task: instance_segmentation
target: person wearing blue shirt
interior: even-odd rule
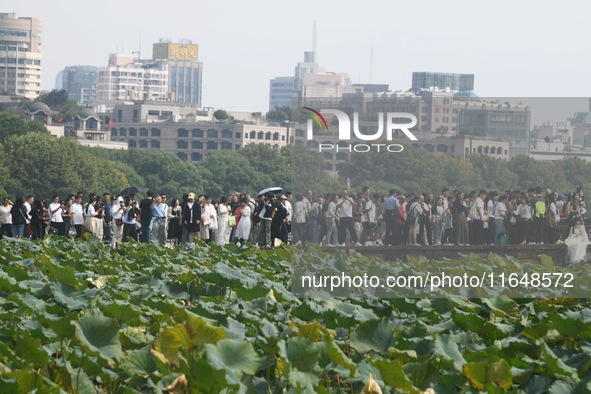
[[[397,243],[396,236],[394,235],[398,234],[397,228],[399,225],[398,221],[399,207],[399,202],[394,189],[390,189],[388,197],[384,200],[384,213],[383,217],[386,223],[386,231],[385,235],[384,240],[385,245],[393,245]]]
[[[159,245],[165,245],[166,239],[165,224],[166,214],[166,207],[162,200],[162,196],[156,196],[155,203],[152,208],[152,223],[151,240],[152,242],[157,241]]]

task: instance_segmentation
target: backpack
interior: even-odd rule
[[[416,206],[412,207],[412,202],[409,207],[413,209],[411,209],[407,210],[407,219],[406,219],[408,223],[414,224],[415,218],[416,220],[415,210]]]
[[[545,201],[540,199],[541,200],[536,201],[535,204],[535,217],[541,218],[545,217],[546,209]]]
[[[553,228],[553,229],[558,227],[557,217],[556,213],[554,213],[549,209],[548,209],[546,217],[547,217],[547,223],[549,228]]]
[[[259,223],[260,221],[260,216],[259,218],[261,204],[259,203],[257,203],[252,211],[251,216],[251,221],[254,223]]]
[[[132,207],[128,210],[127,215],[128,221],[133,221],[135,218],[135,209]]]

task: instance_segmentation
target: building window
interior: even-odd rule
[[[256,133],[255,131],[251,131],[250,133],[250,137],[251,139],[255,139],[256,137]]]
[[[232,144],[229,142],[223,141],[225,142],[222,142],[221,146],[222,150],[232,150]]]
[[[226,129],[222,131],[222,138],[225,139],[230,139],[232,138],[232,134],[231,130],[228,130]]]
[[[343,160],[347,160],[347,153],[345,152],[340,152],[336,153],[336,160],[342,161]]]
[[[273,139],[274,141],[278,141],[279,139],[279,134],[280,133],[277,132],[273,133]]]
[[[151,140],[150,145],[151,143],[150,147],[153,149],[160,149],[160,141],[156,140]]]
[[[489,148],[490,147],[486,146],[484,148],[484,154],[488,154],[489,152]]]
[[[127,130],[124,128],[120,128],[119,131],[119,136],[122,137],[126,137],[127,135]]]
[[[177,142],[177,148],[180,149],[188,149],[188,142],[186,141],[180,140],[178,141]]]
[[[480,154],[482,154],[482,146],[479,146],[477,149],[477,153]]]
[[[131,139],[128,142],[128,147],[131,148],[136,148],[137,144],[135,140]]]
[[[157,128],[153,128],[152,127],[151,132],[152,137],[160,137],[161,135],[161,130]]]
[[[272,133],[270,132],[266,132],[265,135],[265,140],[271,140],[271,137]]]
[[[502,153],[502,147],[498,147],[497,150],[496,154],[497,153],[499,155],[503,154]]]
[[[218,143],[212,141],[208,141],[210,142],[207,142],[207,150],[217,150],[218,148]]]
[[[235,145],[235,150],[239,150],[240,149],[240,145],[238,144]]]
[[[139,141],[139,148],[148,148],[148,141],[143,139]]]
[[[285,141],[286,140],[286,136],[284,135],[282,135],[282,141]]]
[[[197,152],[193,152],[191,155],[191,160],[195,162],[197,161],[201,161],[203,156],[201,153]]]
[[[187,154],[184,152],[177,152],[177,158],[178,156],[181,160],[186,161],[187,161]]]
[[[264,134],[261,130],[261,132],[258,132],[257,139],[262,140],[264,139]]]
[[[203,142],[199,141],[192,141],[192,145],[191,143],[192,149],[199,149],[199,150],[203,149]]]
[[[207,132],[207,137],[210,138],[218,138],[218,131],[213,129],[208,129]]]
[[[241,138],[241,134],[240,132],[236,132],[235,135],[235,139],[239,139]],[[245,132],[245,137],[247,137],[247,135]]]
[[[333,153],[331,152],[323,152],[323,156],[325,160],[333,160]]]
[[[203,138],[204,133],[203,130],[199,129],[193,129],[192,132],[192,138]]]
[[[183,128],[179,128],[181,129],[178,129],[178,137],[180,138],[184,138],[188,137],[188,130]]]
[[[117,136],[118,134],[118,130],[116,128],[112,128],[111,130],[111,134],[112,138],[113,136]]]

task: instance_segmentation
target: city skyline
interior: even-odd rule
[[[110,52],[130,53],[138,51],[141,38],[141,58],[151,58],[153,44],[163,38],[173,40],[188,39],[199,46],[199,61],[203,61],[203,106],[219,108],[264,111],[268,108],[269,80],[275,77],[293,75],[295,66],[304,52],[312,49],[312,22],[316,19],[318,32],[318,63],[329,71],[348,73],[353,83],[367,83],[373,73],[373,82],[389,84],[392,90],[411,88],[412,71],[432,71],[476,74],[475,92],[481,96],[528,96],[533,97],[588,96],[591,77],[586,72],[584,54],[580,49],[586,36],[583,12],[572,13],[565,7],[558,9],[538,5],[535,11],[527,5],[501,1],[488,8],[486,16],[476,15],[473,3],[458,1],[445,8],[435,1],[419,4],[382,4],[360,8],[353,2],[314,3],[307,1],[286,4],[267,1],[252,3],[237,2],[192,4],[176,0],[167,3],[167,13],[160,12],[161,4],[153,1],[119,3],[109,0],[91,12],[70,0],[58,0],[50,3],[37,0],[22,2],[8,0],[2,12],[15,12],[18,17],[37,17],[42,21],[43,89],[53,89],[56,74],[66,66],[85,65],[106,66]],[[65,9],[77,7],[78,18],[66,17]],[[370,68],[372,44],[374,52],[372,74]],[[591,7],[581,2],[581,8]],[[569,22],[558,25],[561,19]]]

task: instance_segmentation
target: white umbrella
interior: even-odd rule
[[[272,192],[274,193],[282,191],[283,189],[279,187],[271,187],[262,190],[258,193],[258,197],[267,193]]]

